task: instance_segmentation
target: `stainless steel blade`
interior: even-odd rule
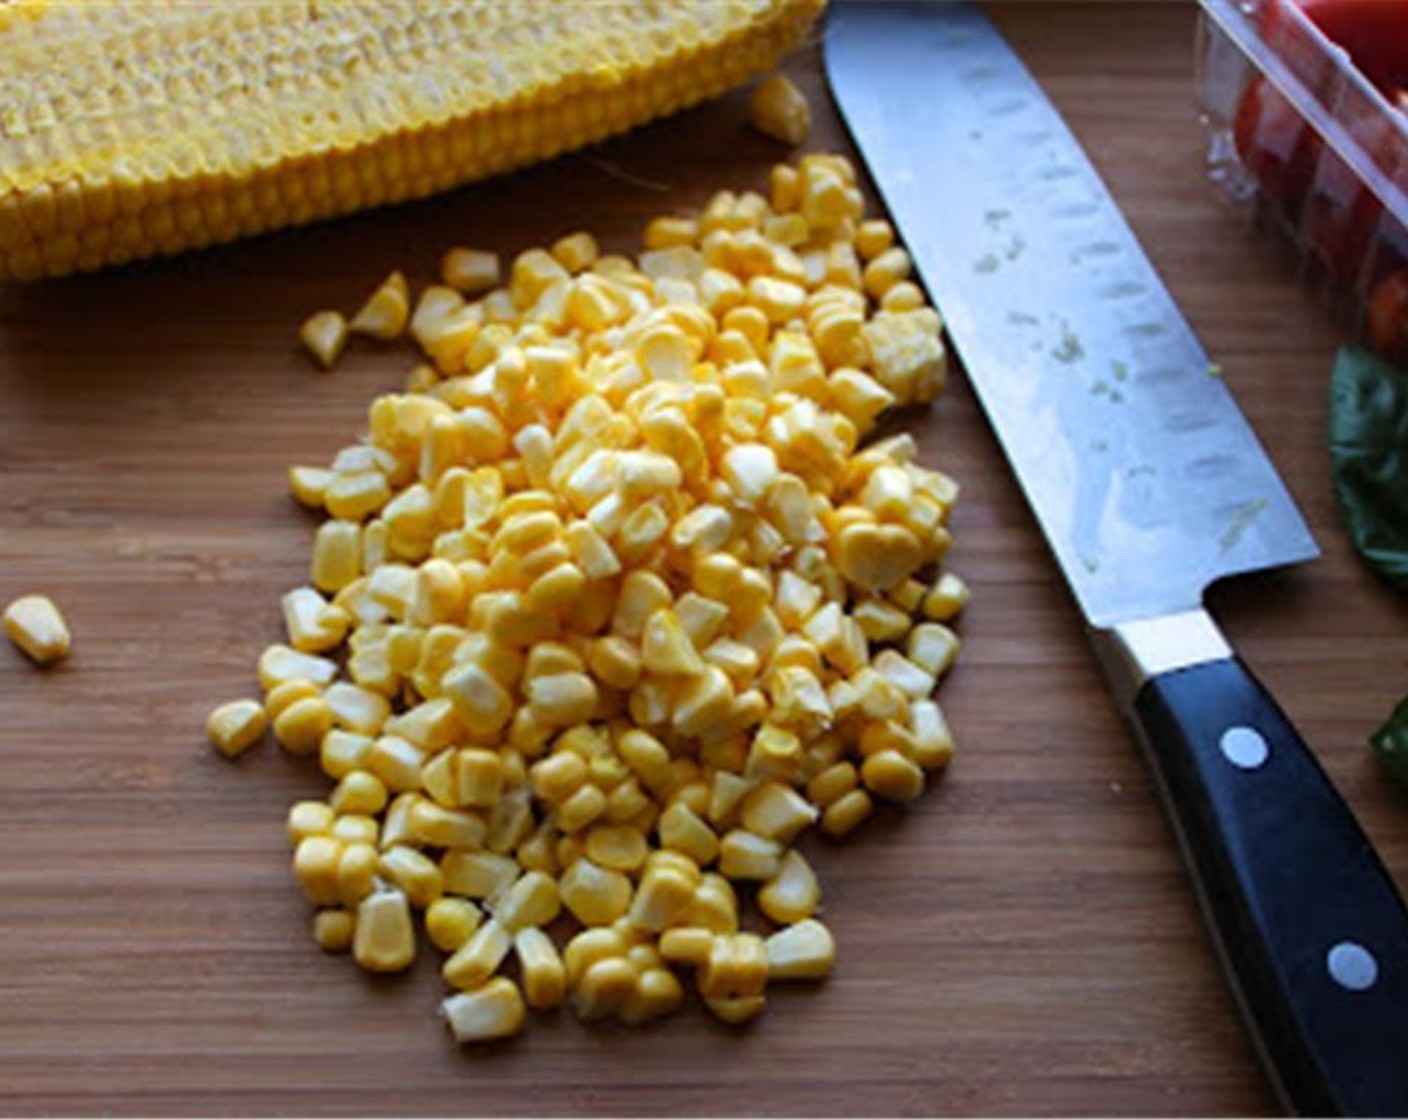
[[[1079,145],[1026,69],[982,14],[962,3],[842,4],[833,9],[824,50],[832,90],[1086,618],[1096,626],[1197,608],[1208,583],[1230,574],[1314,558],[1319,551],[1280,478]]]

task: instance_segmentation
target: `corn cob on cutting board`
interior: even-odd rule
[[[801,39],[822,7],[822,0],[733,0],[727,3],[622,2],[408,3],[70,4],[25,0],[0,11],[0,280],[52,276],[230,241],[234,238],[421,197],[590,144],[718,94],[769,68]]]
[[[924,460],[944,465],[964,483],[954,562],[974,589],[963,662],[943,695],[960,747],[949,781],[908,816],[874,820],[856,844],[807,848],[825,882],[842,959],[826,987],[776,992],[770,1014],[742,1036],[688,1013],[641,1032],[582,1026],[568,1014],[540,1019],[516,1043],[462,1053],[428,1012],[441,988],[431,958],[399,980],[363,979],[308,941],[306,907],[289,882],[280,818],[289,801],[322,792],[315,773],[265,749],[232,769],[199,739],[210,700],[246,689],[251,654],[278,634],[277,595],[302,579],[311,524],[285,497],[286,465],[328,456],[363,422],[367,400],[404,380],[374,346],[354,347],[331,376],[315,372],[293,340],[298,321],[319,306],[351,307],[394,266],[428,281],[445,246],[470,242],[510,254],[586,225],[609,247],[634,248],[647,217],[700,204],[717,188],[757,186],[786,149],[746,131],[741,93],[595,150],[424,202],[52,284],[0,286],[0,600],[40,586],[60,600],[76,633],[73,659],[41,677],[6,646],[0,655],[0,960],[0,1111],[188,1113],[1044,1113],[1255,1112],[1269,1109],[1142,771],[1086,651],[1079,624],[960,374],[933,414],[910,420]],[[1003,5],[994,14],[1079,134],[1267,442],[1328,552],[1314,570],[1220,595],[1218,615],[1310,736],[1401,882],[1408,869],[1403,809],[1374,771],[1361,740],[1402,690],[1403,611],[1357,567],[1338,534],[1320,459],[1323,382],[1335,336],[1315,306],[1204,189],[1188,84],[1190,11]],[[845,150],[813,52],[788,63],[817,117],[809,148]]]

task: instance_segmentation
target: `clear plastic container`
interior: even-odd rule
[[[1408,342],[1408,139],[1408,112],[1395,107],[1297,5],[1283,0],[1200,0],[1196,77],[1199,102],[1209,134],[1209,174],[1236,202],[1247,205],[1259,220],[1280,229],[1296,247],[1306,278],[1327,292],[1355,330],[1392,358],[1394,330]]]

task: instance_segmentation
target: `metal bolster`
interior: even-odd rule
[[[1119,623],[1107,628],[1092,629],[1092,643],[1121,708],[1128,711],[1141,687],[1152,678],[1192,666],[1231,658],[1232,649],[1210,616],[1202,608],[1188,611]]]

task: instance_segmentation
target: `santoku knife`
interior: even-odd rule
[[[1314,558],[1316,545],[1274,468],[1075,139],[1015,55],[979,11],[960,3],[841,3],[832,9],[824,53],[833,93],[1082,611],[1103,668],[1145,750],[1228,975],[1269,1074],[1288,1107],[1305,1114],[1408,1114],[1408,913],[1363,833],[1285,715],[1243,664],[1201,606],[1205,587],[1220,577]]]

